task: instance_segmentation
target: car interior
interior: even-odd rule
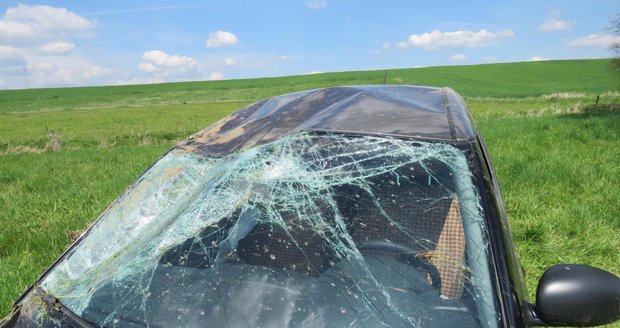
[[[362,326],[372,327],[381,324],[417,323],[436,327],[477,325],[475,303],[469,287],[465,239],[458,201],[449,168],[439,160],[427,160],[372,177],[363,185],[344,184],[331,189],[326,199],[332,198],[338,206],[330,206],[331,202],[315,199],[311,210],[300,206],[276,207],[277,218],[267,216],[264,204],[253,204],[251,212],[240,208],[233,215],[203,230],[201,234],[170,249],[163,254],[155,271],[145,278],[150,290],[136,293],[133,286],[116,285],[100,289],[93,297],[83,316],[101,322],[108,318],[120,326],[175,325],[183,317],[189,325],[244,326],[301,326],[327,322],[332,326],[344,326],[356,322]],[[118,309],[110,304],[123,304],[122,319]]]

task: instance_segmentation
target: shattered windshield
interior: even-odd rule
[[[491,277],[481,201],[473,182],[465,151],[451,144],[372,136],[299,132],[269,143],[220,157],[211,157],[199,152],[176,148],[163,157],[123,194],[102,216],[83,239],[40,281],[41,288],[58,299],[65,307],[96,326],[283,327],[397,327],[496,326],[499,319]]]

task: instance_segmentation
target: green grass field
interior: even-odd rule
[[[288,92],[334,85],[377,84],[404,84],[449,86],[464,96],[485,138],[498,174],[513,235],[532,296],[538,278],[545,268],[556,263],[581,263],[595,265],[620,275],[620,170],[620,78],[610,71],[610,60],[572,60],[561,61],[404,69],[384,71],[350,72],[276,78],[127,86],[0,91],[0,258],[0,318],[8,313],[12,303],[61,253],[71,243],[67,233],[84,229],[123,190],[172,145],[234,110],[261,98]]]

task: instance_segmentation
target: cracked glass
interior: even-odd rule
[[[228,327],[428,327],[497,326],[499,314],[491,275],[481,200],[472,174],[467,147],[436,141],[424,141],[393,137],[305,131],[288,134],[270,142],[216,157],[192,147],[176,147],[158,161],[104,213],[88,232],[39,282],[40,288],[78,316],[96,326],[141,327],[147,326]],[[32,320],[46,320],[45,307],[38,307]],[[36,293],[31,293],[23,305],[38,304]]]

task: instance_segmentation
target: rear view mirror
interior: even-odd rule
[[[552,266],[540,278],[537,290],[535,310],[536,316],[548,325],[561,326],[594,326],[612,323],[620,318],[620,278],[606,271],[583,265],[564,264]]]

